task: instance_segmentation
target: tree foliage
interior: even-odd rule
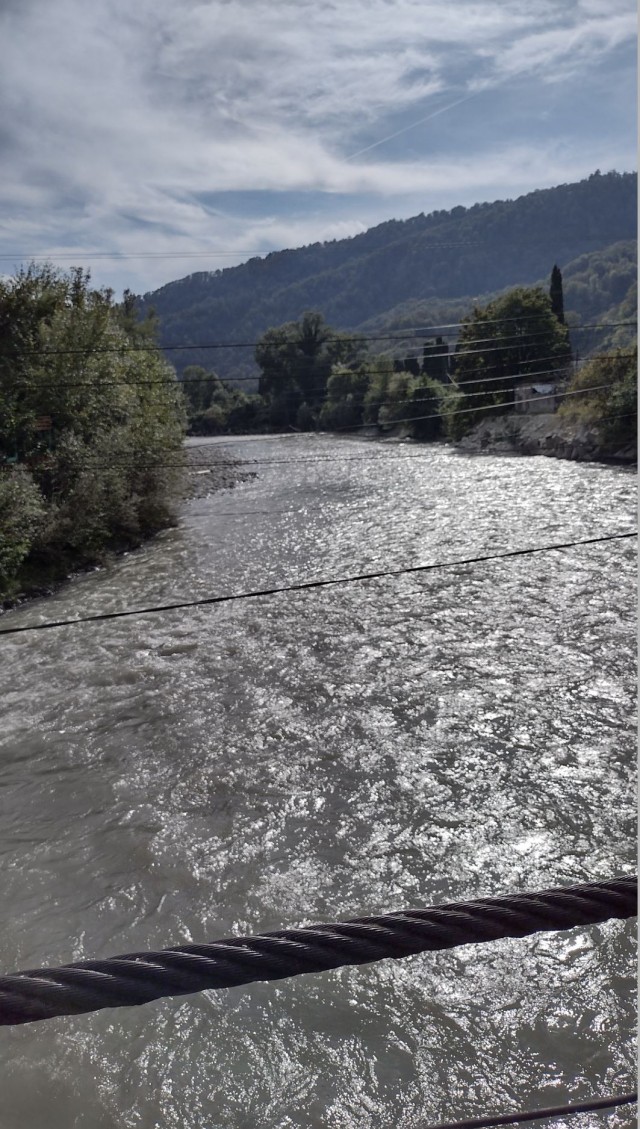
[[[580,368],[570,383],[568,391],[580,394],[566,397],[559,410],[559,415],[566,419],[597,428],[605,449],[612,452],[630,443],[637,442],[637,383],[638,357],[636,344],[631,348],[616,351],[592,359]]]
[[[268,401],[272,425],[284,427],[293,424],[302,405],[306,404],[312,412],[318,411],[326,397],[328,381],[335,366],[356,364],[364,352],[363,343],[352,335],[331,330],[320,313],[307,310],[298,322],[290,322],[277,328],[270,329],[262,336],[255,350],[255,358],[260,369],[259,392]]]
[[[185,398],[189,433],[200,435],[226,433],[237,433],[267,430],[268,420],[264,402],[260,395],[249,395],[221,380],[216,373],[195,365],[186,367],[179,382]]]
[[[559,322],[552,309],[550,298],[541,288],[526,288],[518,287],[483,307],[476,307],[471,317],[465,320],[460,334],[454,359],[454,374],[457,387],[468,398],[473,396],[473,406],[507,409],[513,405],[515,388],[523,378],[535,376],[545,380],[565,377],[571,357],[568,328]]]
[[[557,264],[554,264],[551,276],[549,294],[553,313],[561,324],[565,324],[564,307],[564,300],[562,274]]]
[[[90,289],[89,276],[77,269],[65,274],[46,266],[33,266],[0,283],[0,469],[3,484],[4,562],[0,586],[5,591],[18,583],[18,569],[35,561],[54,572],[97,560],[107,548],[130,546],[174,521],[174,504],[180,491],[179,471],[168,465],[183,436],[183,408],[174,373],[153,343],[153,321],[138,324],[130,298],[115,304],[111,291]],[[7,566],[7,539],[14,548]],[[26,515],[24,521],[15,517],[21,507]]]

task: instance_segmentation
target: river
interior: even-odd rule
[[[4,893],[0,957],[6,971],[473,897],[611,877],[634,869],[635,540],[625,540],[335,587],[0,638],[3,683],[0,776],[0,840]],[[633,1087],[633,924],[609,924],[467,948],[2,1030],[1,1127],[7,1129],[395,1129],[618,1092]],[[390,569],[634,530],[636,474],[630,469],[545,459],[462,455],[451,449],[294,435],[231,444],[228,452],[256,461],[257,479],[186,505],[183,523],[106,570],[82,576],[54,596],[7,612],[2,627],[381,569]],[[630,1107],[613,1114],[574,1116],[571,1129],[635,1123]]]

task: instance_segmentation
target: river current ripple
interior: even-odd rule
[[[465,898],[609,877],[634,870],[634,789],[635,541],[627,540],[332,588],[12,636],[0,640],[3,685],[0,772],[0,850],[5,897],[0,956],[5,971]],[[440,1120],[530,1107],[629,1089],[633,1070],[633,928],[612,924],[503,942],[3,1030],[1,1127],[16,1129],[406,1129]],[[436,561],[632,530],[635,526],[635,473],[629,469],[540,459],[463,456],[451,449],[297,436],[232,444],[230,453],[261,460],[258,479],[186,505],[183,524],[106,570],[79,578],[55,596],[7,613],[5,626]],[[604,1115],[580,1115],[571,1129],[605,1125]],[[605,1119],[613,1127],[633,1124],[629,1108]]]

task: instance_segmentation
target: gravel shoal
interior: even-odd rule
[[[257,472],[247,469],[248,464],[242,460],[228,454],[226,450],[218,452],[214,445],[199,447],[186,447],[184,450],[187,469],[185,493],[185,499],[202,498],[220,490],[233,488],[236,484],[247,481],[257,476]]]

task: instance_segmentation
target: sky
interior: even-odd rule
[[[385,220],[482,201],[513,198],[535,189],[578,180],[598,169],[628,171],[636,167],[636,9],[630,0],[294,0],[0,0],[0,139],[3,173],[0,186],[0,273],[9,274],[31,258],[91,268],[93,283],[141,293],[196,271],[221,269],[268,251],[351,236]]]

